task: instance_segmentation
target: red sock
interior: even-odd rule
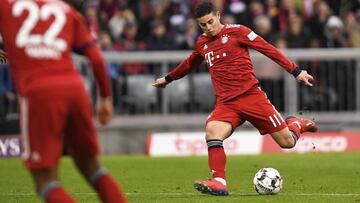
[[[48,193],[46,199],[46,203],[73,203],[77,202],[63,189],[64,188],[58,187],[56,188],[55,188]]]
[[[113,178],[109,175],[103,175],[97,180],[95,184],[95,188],[101,199],[103,203],[125,203],[127,202],[123,193],[118,185]]]
[[[213,148],[209,148],[208,151],[208,161],[209,167],[211,170],[213,177],[219,177],[225,179],[226,179],[225,173],[226,157],[223,147],[215,147]]]

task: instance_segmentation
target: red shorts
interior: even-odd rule
[[[234,130],[246,121],[248,121],[254,126],[258,129],[261,134],[266,134],[275,132],[279,131],[283,129],[287,126],[282,117],[268,99],[266,93],[262,91],[259,87],[254,87],[244,94],[237,97],[225,103],[216,105],[212,112],[208,117],[207,122],[214,121],[223,121],[231,123],[233,131]]]
[[[78,83],[61,85],[49,88],[45,88],[34,90],[28,93],[27,96],[20,99],[21,117],[21,133],[24,151],[23,156],[27,168],[35,169],[52,168],[57,166],[63,151],[63,143],[65,142],[70,154],[76,157],[85,157],[94,156],[99,153],[99,147],[93,122],[92,107],[88,96],[82,84]]]

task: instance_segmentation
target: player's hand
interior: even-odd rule
[[[161,88],[165,88],[168,83],[165,79],[165,77],[163,77],[158,79],[157,79],[153,85],[154,87]]]
[[[7,63],[7,57],[6,53],[2,50],[0,48],[0,64]]]
[[[309,86],[313,86],[312,82],[313,82],[314,79],[313,78],[310,74],[308,74],[306,70],[302,70],[300,74],[296,77],[296,81],[302,84]]]
[[[113,115],[113,105],[111,99],[112,98],[106,98],[104,99],[102,98],[97,106],[97,116],[100,123],[100,124],[104,125],[108,123],[112,119]]]

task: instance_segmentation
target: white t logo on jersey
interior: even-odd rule
[[[206,53],[205,55],[205,59],[207,62],[210,68],[213,64],[212,62],[214,61],[214,55],[213,51],[210,52]]]
[[[222,57],[226,57],[227,56],[226,52],[225,52],[221,54],[214,55],[214,52],[212,51],[205,54],[205,59],[207,63],[209,66],[210,67],[214,65],[214,63],[213,63],[215,59],[218,59]]]

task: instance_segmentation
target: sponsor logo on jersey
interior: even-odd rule
[[[250,41],[253,41],[258,35],[254,32],[253,31],[251,32],[246,36],[248,37]]]
[[[222,44],[223,44],[227,43],[230,37],[230,36],[226,34],[222,36],[221,39]]]

